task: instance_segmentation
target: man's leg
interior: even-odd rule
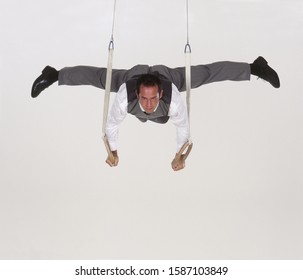
[[[192,66],[191,70],[192,82],[192,88],[196,88],[202,85],[202,84],[206,84],[210,83],[230,80],[231,81],[243,81],[250,80],[250,67],[248,63],[223,61],[225,62],[217,62],[210,64],[206,65],[202,65]]]
[[[191,66],[191,87],[196,88],[204,84],[229,80],[234,81],[241,81],[250,80],[251,74],[256,75],[265,80],[271,83],[274,87],[278,88],[280,85],[279,78],[277,74],[273,69],[269,67],[265,59],[260,57],[251,64],[240,62],[228,62],[230,61],[216,62],[211,64]],[[186,91],[185,78],[185,67],[171,68],[167,67],[163,65],[157,65],[153,67],[153,71],[157,71],[168,79],[177,86],[179,91]]]
[[[54,68],[49,66],[47,66],[42,70],[42,74],[34,81],[32,88],[31,95],[34,98],[38,96],[41,92],[51,85],[57,81],[59,85],[90,85],[101,88],[104,88],[103,84],[105,83],[106,72],[106,68],[101,68],[86,66],[66,67],[58,71]]]
[[[231,62],[225,61],[205,65],[201,65],[191,66],[191,87],[196,88],[204,84],[228,80],[238,81],[249,80],[250,78],[250,67],[248,63]],[[163,65],[157,65],[152,67],[152,71],[157,71],[164,76],[174,84],[175,84],[179,91],[186,91],[185,72],[185,67],[171,68],[167,67]]]
[[[106,75],[106,68],[101,68],[90,66],[76,66],[72,67],[65,67],[59,71],[59,74],[58,85],[66,85],[70,86],[85,85],[90,85],[99,88],[104,89],[105,87]]]
[[[42,72],[42,74],[37,78],[33,84],[31,93],[33,98],[37,97],[42,91],[57,81],[59,85],[67,85],[71,86],[80,85],[89,85],[103,89],[105,89],[106,77],[107,68],[94,67],[90,66],[82,66],[66,67],[58,71],[56,69],[49,66],[46,66]],[[122,69],[113,69],[112,73],[111,92],[117,92],[122,84],[132,77],[139,74],[148,73],[149,69],[149,65],[137,65],[132,68],[128,70]]]
[[[254,62],[250,64],[246,63],[230,62],[219,62],[208,65],[209,72],[210,74],[207,78],[204,83],[209,83],[213,82],[226,80],[237,81],[250,80],[250,75],[254,75],[259,77],[270,83],[273,87],[278,88],[280,87],[280,83],[278,75],[275,70],[272,69],[264,58],[260,56]],[[197,75],[193,77],[193,81],[199,81],[199,70],[193,73]]]

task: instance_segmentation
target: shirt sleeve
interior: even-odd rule
[[[185,105],[183,101],[180,93],[174,84],[172,86],[172,98],[170,107],[168,115],[169,115],[172,122],[175,126],[176,127],[177,145],[177,152],[180,152],[179,151],[183,145],[183,144],[187,142],[189,138],[189,124],[186,106]]]
[[[105,131],[109,144],[111,150],[113,151],[117,150],[117,146],[119,130],[119,126],[126,116],[127,114],[127,96],[126,83],[122,84],[117,93],[110,111],[106,125]]]

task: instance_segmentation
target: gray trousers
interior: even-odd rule
[[[250,66],[248,63],[224,61],[222,62],[216,62],[211,64],[191,66],[191,87],[196,88],[204,84],[228,80],[235,81],[239,81],[250,80]],[[111,92],[117,92],[121,85],[133,77],[142,74],[144,74],[156,71],[160,74],[164,76],[176,86],[180,92],[185,91],[186,90],[185,77],[185,67],[172,68],[162,65],[149,66],[147,65],[137,65],[132,68],[127,70],[123,69],[113,69],[112,75]],[[105,89],[106,75],[107,68],[103,68],[88,66],[76,66],[74,67],[65,67],[59,71],[59,85],[89,85],[104,89]]]

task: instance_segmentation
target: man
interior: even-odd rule
[[[185,67],[172,68],[162,65],[151,66],[145,65],[137,65],[132,68],[127,70],[117,69],[113,69],[112,75],[111,92],[117,92],[116,96],[109,114],[106,129],[106,134],[114,159],[107,158],[106,162],[111,166],[117,166],[119,160],[117,150],[118,128],[128,112],[137,117],[140,121],[145,122],[148,120],[160,123],[165,123],[170,119],[176,127],[177,139],[177,152],[188,141],[189,133],[189,126],[186,108],[179,93],[186,90],[185,77]],[[204,84],[228,80],[237,81],[241,81],[250,80],[250,75],[255,75],[270,83],[274,88],[280,88],[280,82],[277,73],[270,67],[265,59],[260,56],[251,64],[239,62],[228,62],[230,61],[216,62],[211,64],[191,66],[191,87],[196,88]],[[65,67],[59,71],[47,65],[33,84],[31,94],[34,99],[45,89],[58,80],[59,85],[91,85],[105,90],[106,72],[106,68],[100,68],[88,66]],[[174,159],[172,163],[172,167],[175,171],[185,168],[185,158],[181,156],[179,159]]]

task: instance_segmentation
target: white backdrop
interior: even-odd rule
[[[175,151],[175,131],[173,125],[142,124],[130,115],[121,125],[119,145],[120,164],[116,169],[105,165],[106,152],[101,139],[103,91],[92,87],[51,86],[36,99],[30,97],[31,84],[47,64],[59,69],[65,66],[82,65],[107,66],[107,48],[111,31],[113,0],[71,1],[47,0],[1,0],[1,39],[0,74],[1,80],[0,157],[0,259],[298,259],[303,257],[303,210],[302,93],[303,1],[297,0],[190,0],[190,37],[192,49],[192,64],[204,64],[222,60],[251,62],[261,54],[280,75],[281,88],[277,90],[254,76],[250,82],[224,82],[204,86],[192,91],[192,135],[194,146],[185,170],[176,173],[169,167]],[[114,68],[128,68],[136,64],[163,64],[173,67],[184,65],[183,49],[186,42],[185,0],[117,1]]]

